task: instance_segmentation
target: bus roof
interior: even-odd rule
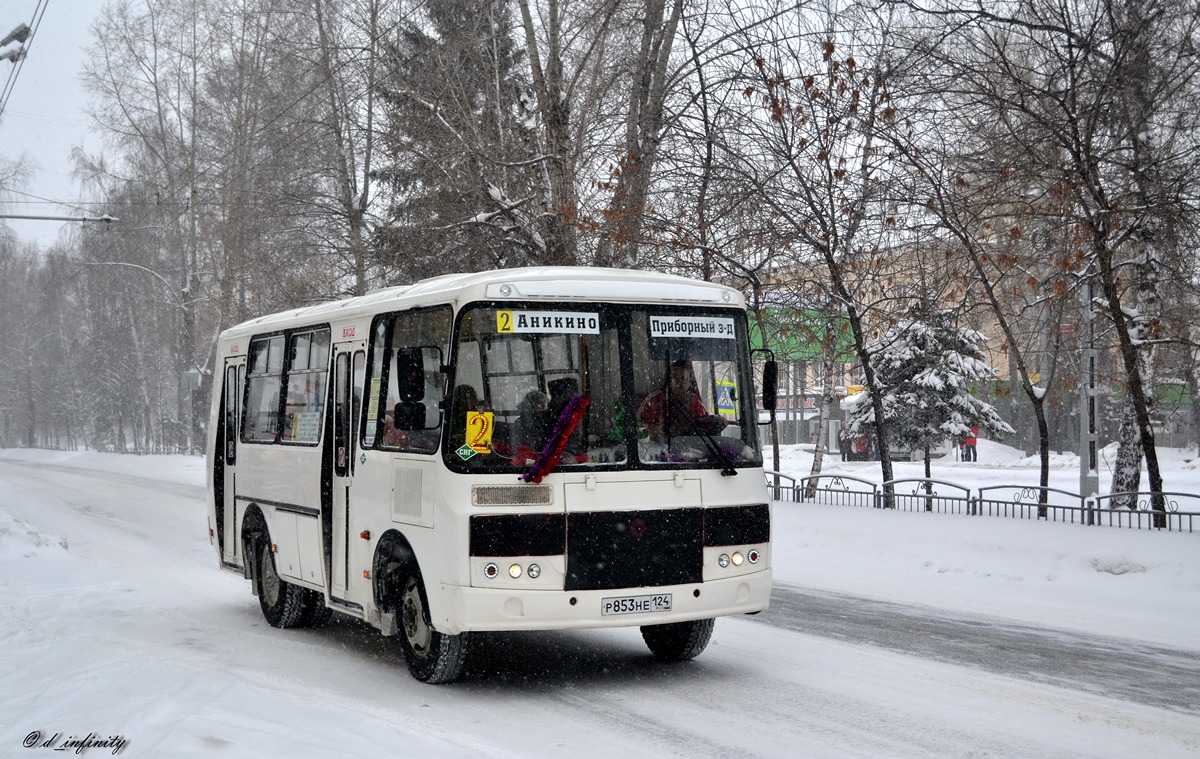
[[[252,319],[230,328],[227,333],[258,332],[274,327],[282,328],[294,323],[323,321],[381,311],[441,303],[463,304],[478,300],[539,300],[554,301],[581,299],[591,301],[635,303],[639,302],[744,307],[744,296],[735,289],[722,285],[658,272],[592,267],[529,267],[470,273],[449,274],[422,280],[412,284],[379,289],[360,296],[297,308]]]

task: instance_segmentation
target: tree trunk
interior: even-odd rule
[[[561,43],[561,10],[558,0],[551,0],[544,12],[547,23],[546,61],[544,65],[528,0],[518,0],[531,72],[531,77],[544,132],[544,148],[547,159],[543,165],[546,195],[539,200],[546,217],[546,237],[543,263],[547,265],[574,265],[577,261],[577,236],[574,224],[579,210],[577,194],[575,164],[570,149],[570,105],[563,94],[570,90],[564,78]]]
[[[1099,264],[1103,293],[1108,306],[1107,311],[1114,325],[1131,404],[1147,469],[1149,490],[1153,493],[1152,508],[1158,512],[1165,512],[1165,503],[1162,496],[1163,482],[1156,451],[1153,431],[1150,420],[1149,404],[1137,349],[1134,344],[1131,329],[1132,325],[1124,310],[1111,252],[1106,243],[1111,235],[1106,227],[1097,224],[1093,231],[1093,251]]]
[[[633,63],[633,77],[626,120],[625,154],[621,159],[614,194],[606,214],[606,227],[597,252],[597,263],[601,265],[638,266],[637,253],[649,199],[652,174],[663,135],[663,111],[667,88],[667,68],[683,8],[683,0],[671,0],[668,12],[666,0],[645,0],[641,44]]]
[[[834,391],[834,379],[836,360],[836,336],[833,319],[827,320],[824,338],[822,368],[822,379],[823,393],[818,426],[817,441],[810,473],[810,478],[804,496],[807,501],[815,497],[818,482],[816,478],[822,471],[826,442],[829,437],[829,429],[833,404],[836,399]]]
[[[1191,431],[1190,442],[1195,445],[1198,457],[1200,457],[1200,375],[1197,371],[1197,365],[1200,360],[1200,350],[1191,350],[1190,355],[1191,360],[1186,362],[1186,376],[1191,402]]]
[[[1122,414],[1118,440],[1118,450],[1113,473],[1110,492],[1114,497],[1111,502],[1113,508],[1122,508],[1135,509],[1137,505],[1136,495],[1118,495],[1135,493],[1139,488],[1142,472],[1141,465],[1143,454],[1135,412],[1131,403],[1126,403]]]

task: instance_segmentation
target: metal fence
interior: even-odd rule
[[[983,487],[974,491],[952,482],[921,478],[896,479],[882,484],[841,474],[822,474],[798,478],[768,470],[766,480],[769,493],[775,500],[969,515],[1041,520],[1089,526],[1107,526],[1189,533],[1200,531],[1200,495],[1174,492],[1137,492],[1117,493],[1085,499],[1080,494],[1054,488],[1022,485],[1003,485]],[[891,485],[890,495],[884,485]]]

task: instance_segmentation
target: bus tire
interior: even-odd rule
[[[297,626],[303,617],[305,609],[305,600],[304,589],[282,579],[276,571],[271,543],[268,537],[259,547],[259,601],[264,617],[269,624],[278,628],[289,628]]]
[[[690,660],[702,653],[710,641],[715,625],[715,619],[710,618],[683,622],[644,626],[640,628],[643,639],[654,656],[661,661],[672,662]]]
[[[460,676],[464,668],[468,647],[469,633],[454,635],[445,634],[434,629],[430,621],[427,599],[420,572],[414,568],[403,572],[399,584],[400,635],[405,658],[412,676],[419,681],[432,684],[449,683]]]
[[[333,610],[326,605],[323,593],[314,590],[304,589],[304,596],[303,609],[298,625],[304,627],[318,628],[325,625],[332,616]]]

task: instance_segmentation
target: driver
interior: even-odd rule
[[[701,398],[689,361],[677,360],[670,364],[662,387],[646,397],[638,409],[639,420],[647,427],[652,440],[680,434],[717,434],[729,423],[724,417],[708,413]]]

